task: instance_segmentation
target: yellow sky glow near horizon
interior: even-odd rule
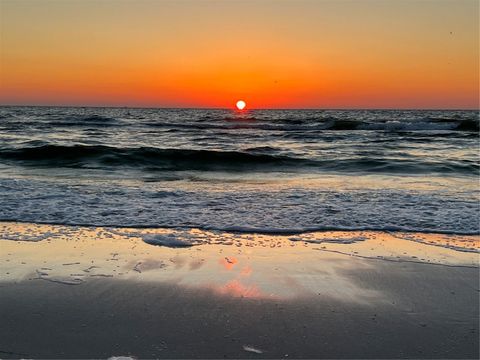
[[[106,106],[189,107],[233,107],[238,98],[245,100],[251,108],[479,108],[479,2],[474,0],[436,1],[399,1],[245,0],[180,0],[176,1],[146,0],[68,0],[0,0],[0,104]]]

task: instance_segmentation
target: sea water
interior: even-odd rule
[[[0,220],[75,225],[194,228],[243,232],[298,233],[319,230],[392,230],[465,234],[480,234],[479,141],[479,116],[477,111],[366,110],[264,110],[176,109],[90,108],[49,107],[5,107],[0,107]]]

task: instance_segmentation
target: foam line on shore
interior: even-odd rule
[[[375,231],[394,233],[394,232],[435,234],[448,235],[471,236],[480,235],[480,230],[470,231],[445,230],[437,229],[418,229],[401,226],[387,226],[383,227],[369,226],[350,227],[340,226],[327,226],[294,228],[264,228],[237,226],[214,227],[207,225],[203,226],[189,225],[163,225],[123,224],[83,223],[55,222],[56,221],[37,221],[33,223],[27,220],[5,219],[0,219],[0,223],[17,223],[74,227],[84,227],[97,228],[95,227],[126,229],[126,228],[143,229],[163,229],[186,230],[196,229],[201,230],[227,232],[231,233],[252,234],[279,235],[297,235],[316,232],[333,232],[337,231],[342,232]]]

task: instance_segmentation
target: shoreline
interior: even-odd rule
[[[291,236],[248,234],[233,234],[195,230],[89,228],[17,223],[0,223],[1,282],[0,315],[2,322],[0,333],[0,357],[5,358],[108,358],[114,356],[128,356],[141,358],[477,358],[479,353],[478,334],[479,282],[478,259],[478,236],[368,232],[325,232]],[[469,251],[457,251],[455,247],[463,247]]]
[[[159,226],[155,225],[132,225],[134,224],[124,225],[117,224],[111,225],[104,225],[85,223],[79,223],[71,224],[67,223],[46,221],[12,220],[4,220],[0,219],[0,225],[13,223],[18,224],[37,225],[54,226],[70,228],[103,228],[110,229],[167,230],[180,230],[185,231],[196,230],[208,232],[219,232],[236,234],[257,235],[286,236],[302,235],[312,233],[330,233],[334,232],[351,233],[367,232],[390,233],[421,234],[446,235],[457,236],[480,237],[480,230],[468,232],[432,229],[427,229],[417,230],[399,227],[379,228],[372,227],[354,228],[338,228],[332,227],[287,229],[277,228],[268,229],[266,228],[244,227],[230,227],[216,228],[207,226],[203,227],[194,225],[189,226],[163,225]]]

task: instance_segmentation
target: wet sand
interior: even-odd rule
[[[363,232],[340,232],[289,236],[225,234],[194,230],[181,233],[175,230],[83,228],[28,224],[2,223],[0,227],[0,288],[0,358],[106,358],[114,356],[130,356],[138,358],[477,358],[479,353],[478,332],[479,292],[478,251],[478,236],[464,236]],[[172,239],[173,233],[175,240],[196,245],[179,248],[151,245],[144,242],[152,239],[164,245],[179,246]]]

